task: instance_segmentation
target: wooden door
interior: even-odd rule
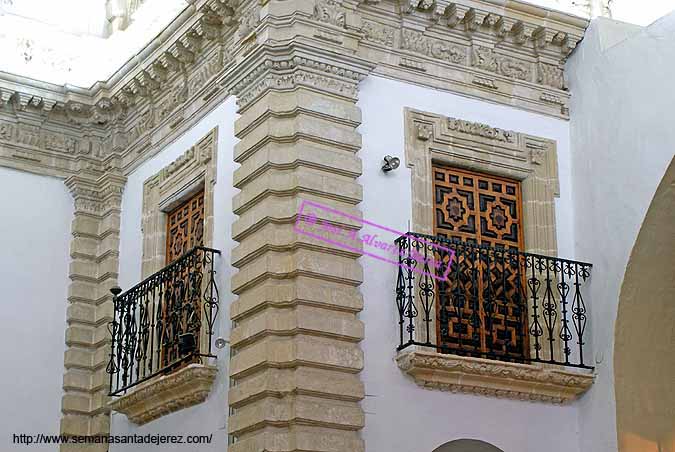
[[[523,250],[521,186],[518,181],[433,164],[434,234],[462,242],[454,247],[457,254],[447,280],[439,282],[436,298],[437,328],[438,343],[444,350],[459,354],[511,360],[525,360],[528,356],[527,333],[527,312],[524,294],[524,281],[518,254],[507,250]]]
[[[202,191],[192,197],[168,214],[167,223],[166,264],[170,263],[180,257],[195,246],[203,245],[204,207],[204,192]]]
[[[171,371],[191,362],[198,360],[198,355],[192,359],[188,358],[194,351],[199,352],[201,324],[201,290],[202,272],[200,254],[194,254],[189,258],[176,262],[194,247],[203,245],[204,211],[204,191],[193,196],[168,214],[167,221],[166,264],[176,263],[170,269],[170,275],[164,285],[162,312],[162,334],[160,360],[162,367],[167,367]],[[184,345],[189,339],[198,347],[190,352],[181,349],[181,339]]]

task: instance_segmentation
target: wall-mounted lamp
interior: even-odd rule
[[[215,344],[216,348],[221,349],[225,347],[229,342],[230,341],[222,337],[218,337],[215,341]]]
[[[400,160],[398,157],[394,157],[389,155],[384,156],[384,163],[381,168],[383,172],[388,172],[394,170],[398,168],[400,164]]]

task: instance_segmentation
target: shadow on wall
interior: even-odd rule
[[[615,330],[614,364],[617,429],[619,452],[675,452],[675,230],[675,158],[670,164],[656,192],[648,210],[629,259],[621,290]]]
[[[503,452],[502,450],[488,443],[479,440],[471,439],[459,439],[444,444],[434,450],[433,452]]]

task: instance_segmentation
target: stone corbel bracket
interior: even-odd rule
[[[142,425],[170,413],[204,402],[209,394],[217,373],[217,367],[199,364],[192,364],[176,372],[151,380],[146,383],[135,388],[126,394],[110,402],[109,407],[113,410],[125,414],[130,421],[138,425]]]
[[[399,367],[421,387],[440,390],[527,401],[561,404],[573,401],[590,388],[594,381],[594,375],[583,371],[571,371],[564,368],[556,369],[552,366],[541,364],[527,364],[513,363],[415,350],[408,352],[401,352],[396,358]]]

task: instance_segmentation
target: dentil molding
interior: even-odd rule
[[[396,359],[398,366],[420,386],[425,388],[510,399],[561,404],[573,401],[590,388],[594,380],[594,375],[581,370],[575,371],[554,368],[544,364],[525,364],[504,362],[425,351],[416,350],[400,352]]]
[[[109,403],[110,409],[125,414],[132,423],[142,425],[167,414],[201,403],[206,400],[217,374],[217,367],[199,364],[191,364],[186,367],[168,375],[152,379]]]

